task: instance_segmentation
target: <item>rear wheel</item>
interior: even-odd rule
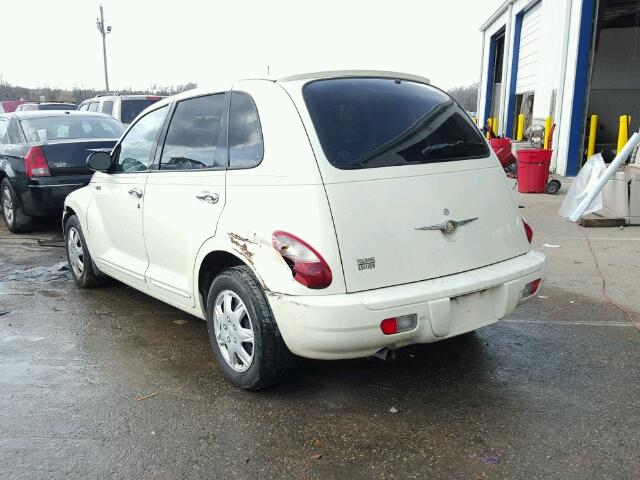
[[[207,299],[207,313],[208,331],[214,354],[226,378],[239,387],[255,391],[281,382],[288,374],[293,364],[294,357],[284,343],[263,291],[248,267],[239,266],[227,269],[217,276],[210,287]]]
[[[22,233],[28,231],[32,225],[32,217],[25,214],[18,202],[15,192],[8,179],[4,178],[0,184],[0,195],[2,206],[3,216],[8,229],[14,233]]]
[[[99,276],[95,270],[91,256],[83,235],[80,223],[76,215],[72,215],[67,221],[65,227],[65,236],[67,257],[74,282],[80,287],[87,288],[98,286],[104,283],[104,277]]]

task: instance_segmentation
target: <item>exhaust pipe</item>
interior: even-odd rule
[[[385,347],[377,351],[373,356],[373,357],[378,358],[384,361],[391,362],[389,361],[394,361],[396,357],[395,350]]]

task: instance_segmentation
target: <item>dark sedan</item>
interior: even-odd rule
[[[0,115],[0,195],[4,218],[9,230],[16,233],[27,231],[39,216],[60,214],[64,200],[68,193],[89,183],[92,173],[86,166],[86,158],[94,149],[112,149],[125,129],[121,123],[108,116],[91,112],[63,111],[26,111]]]

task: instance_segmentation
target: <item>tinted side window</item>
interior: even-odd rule
[[[113,106],[114,101],[104,101],[101,107],[101,112],[107,114],[111,115],[112,114]]]
[[[98,105],[98,103],[96,102],[91,102],[88,107],[88,111],[94,112],[97,111]]]
[[[168,108],[165,106],[146,115],[137,122],[127,133],[120,145],[118,154],[117,171],[124,172],[135,172],[148,170],[149,167],[153,160],[152,155],[159,132],[161,130]]]
[[[168,129],[160,163],[160,169],[200,169],[226,166],[226,156],[224,152],[223,118],[226,105],[224,94],[216,94],[180,101],[177,105]]]
[[[255,105],[252,99],[248,94],[240,92],[233,92],[231,100],[229,123],[229,155],[231,167],[248,168],[258,165],[262,161],[264,150],[263,140],[259,116]]]

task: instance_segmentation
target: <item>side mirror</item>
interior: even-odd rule
[[[112,163],[112,159],[110,154],[106,152],[98,151],[90,154],[87,159],[87,166],[92,170],[102,172],[107,172],[111,169]]]

